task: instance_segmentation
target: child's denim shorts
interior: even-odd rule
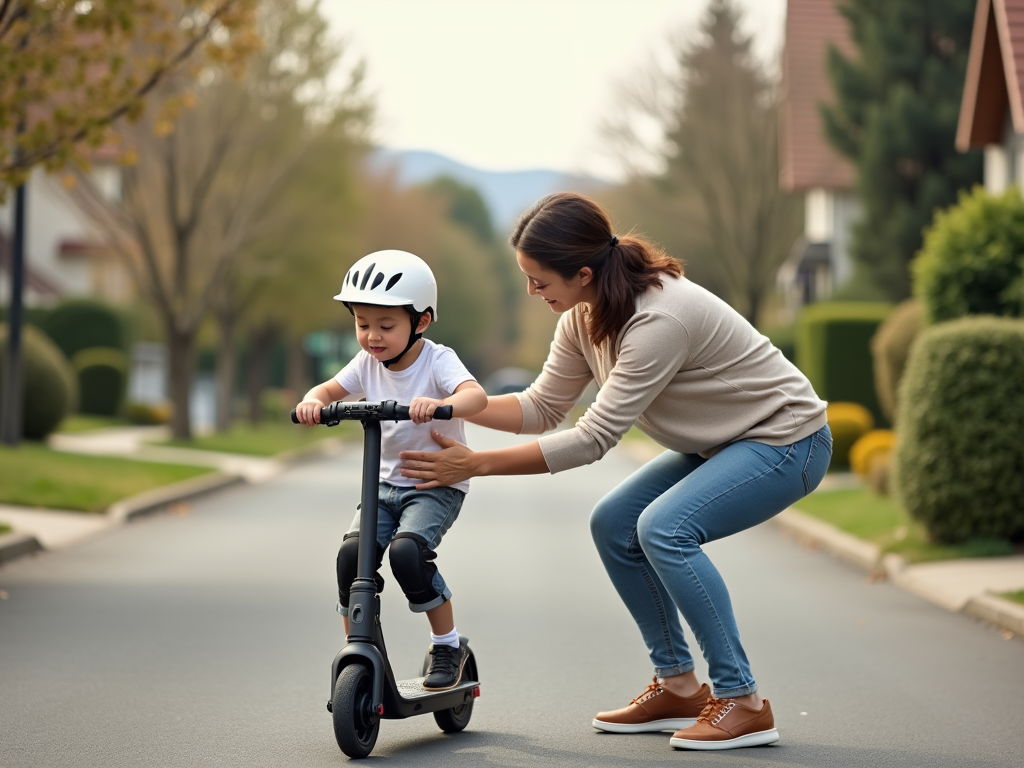
[[[400,487],[381,482],[379,491],[378,508],[377,542],[382,549],[387,547],[396,534],[405,532],[416,534],[424,539],[432,550],[437,548],[445,534],[458,517],[465,495],[463,491],[447,486],[418,491],[415,487]],[[433,586],[440,597],[428,604],[409,605],[414,612],[425,612],[451,598],[452,594],[439,571],[433,577]],[[361,515],[358,510],[346,535],[358,533]],[[347,609],[339,604],[338,611],[347,616]]]

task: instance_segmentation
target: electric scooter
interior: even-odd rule
[[[350,758],[363,758],[369,755],[376,743],[381,719],[401,719],[430,712],[441,730],[450,733],[461,731],[468,725],[475,700],[480,694],[476,661],[470,649],[461,679],[453,688],[440,691],[427,690],[422,687],[423,677],[396,681],[387,656],[380,619],[380,599],[374,579],[382,421],[410,420],[408,407],[389,400],[378,403],[336,401],[321,409],[321,425],[332,427],[344,420],[361,421],[364,432],[360,533],[356,576],[350,591],[348,643],[337,653],[331,668],[331,697],[326,708],[332,713],[335,736],[340,749]],[[440,406],[433,414],[434,419],[449,420],[452,416],[452,406]],[[293,423],[299,423],[294,409],[290,415]],[[430,654],[422,667],[425,677]]]

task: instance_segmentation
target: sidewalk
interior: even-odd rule
[[[79,543],[125,523],[135,517],[155,512],[177,503],[241,482],[259,484],[277,476],[290,465],[309,456],[334,454],[343,450],[342,442],[336,438],[328,438],[272,458],[247,456],[173,447],[148,445],[145,441],[163,439],[167,433],[164,427],[121,427],[82,433],[52,435],[49,441],[50,447],[56,450],[87,454],[118,456],[148,461],[213,467],[219,471],[156,489],[114,503],[102,515],[60,510],[0,505],[0,520],[11,526],[13,532],[0,535],[0,564],[35,552],[59,549]]]
[[[886,578],[895,585],[952,612],[962,612],[993,624],[1015,635],[1024,636],[1024,607],[994,594],[1024,589],[1024,555],[1005,557],[950,560],[908,565],[899,555],[881,553],[876,545],[857,538],[823,521],[801,512],[796,508],[789,508],[771,520],[803,545],[821,549],[862,569],[874,577]],[[635,441],[619,445],[638,461],[646,461],[661,452],[660,447],[644,442]],[[860,485],[859,479],[850,473],[836,473],[826,476],[818,490],[832,490]]]

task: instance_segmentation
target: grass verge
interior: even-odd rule
[[[0,535],[8,533],[12,531],[12,528],[8,525],[0,522]]]
[[[310,428],[289,423],[264,422],[255,427],[247,423],[235,423],[229,432],[212,434],[196,437],[190,441],[172,440],[156,444],[219,452],[258,456],[271,456],[299,448],[329,437],[336,437],[361,439],[361,426],[354,422],[344,422],[333,428],[319,427]]]
[[[923,524],[911,518],[892,498],[877,495],[868,489],[856,488],[816,492],[798,502],[795,507],[800,511],[829,523],[850,534],[878,545],[884,553],[896,553],[909,562],[920,562],[964,558],[1000,556],[1013,554],[1014,548],[1010,541],[995,539],[979,539],[953,545],[930,542]]]
[[[120,418],[84,415],[70,415],[62,420],[57,431],[64,434],[76,433],[105,428],[126,426],[131,424],[128,420]]]
[[[1001,593],[1000,597],[1022,605],[1024,605],[1024,590],[1018,590],[1020,591]]]
[[[127,459],[83,455],[54,451],[40,444],[25,442],[17,448],[0,447],[0,503],[86,512],[101,512],[114,502],[149,490],[210,472],[211,468],[141,462]]]

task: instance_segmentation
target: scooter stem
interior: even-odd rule
[[[364,430],[364,441],[358,554],[356,576],[350,591],[349,642],[373,642],[375,638],[374,627],[377,623],[375,569],[377,538],[380,453],[381,449],[381,426],[377,419],[366,419],[361,422]]]

